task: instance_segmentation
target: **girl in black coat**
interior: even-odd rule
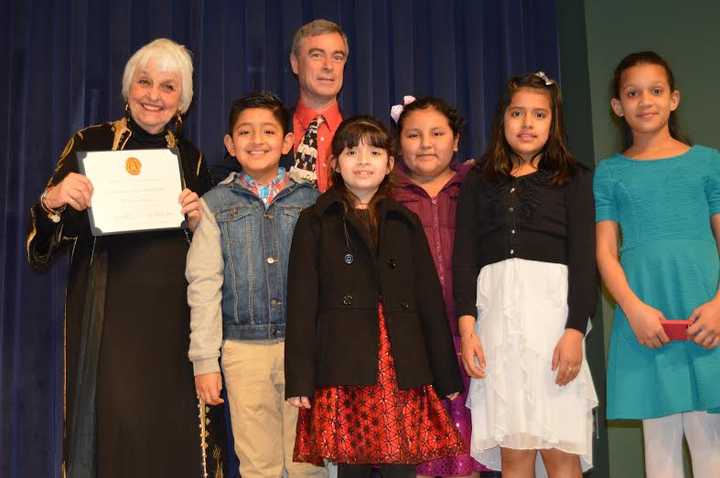
[[[285,364],[287,401],[300,408],[294,460],[316,462],[326,459],[339,463],[339,477],[370,476],[371,464],[380,465],[385,477],[415,476],[413,464],[460,453],[463,445],[435,391],[452,399],[462,388],[440,287],[422,227],[414,213],[388,198],[389,174],[393,166],[390,137],[382,124],[365,116],[343,121],[332,142],[333,186],[317,200],[316,205],[303,211],[296,226],[290,254]]]

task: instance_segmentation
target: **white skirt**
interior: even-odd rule
[[[580,373],[574,380],[562,387],[555,384],[556,372],[551,369],[554,348],[564,332],[567,316],[568,273],[566,265],[520,259],[509,259],[483,267],[478,277],[477,290],[478,317],[476,330],[486,357],[486,379],[471,379],[467,401],[472,417],[471,455],[478,461],[495,470],[501,470],[500,447],[516,449],[557,449],[579,455],[583,472],[592,467],[593,409],[599,404],[584,352]]]

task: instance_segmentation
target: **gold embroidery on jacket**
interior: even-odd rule
[[[57,174],[63,166],[66,159],[74,149],[75,145],[75,138],[77,135],[81,141],[82,139],[82,133],[83,132],[79,131],[69,139],[64,148],[60,156],[53,173],[50,178],[47,182],[45,188],[46,189],[53,185],[53,181],[56,177]]]
[[[200,398],[198,400],[200,440],[202,459],[202,468],[203,478],[209,478],[208,471],[208,453],[207,453],[209,445],[208,440],[210,433],[207,426],[210,424],[210,419],[207,414],[210,410]],[[214,444],[212,450],[212,457],[215,461],[216,465],[214,471],[213,478],[223,478],[222,449],[216,444]]]
[[[222,456],[222,451],[218,445],[214,445],[213,450],[213,458],[215,459],[216,463],[215,475],[214,478],[223,478],[224,474],[223,472],[221,454]]]
[[[170,149],[174,149],[177,147],[177,143],[176,138],[172,131],[168,130],[167,131],[165,137],[167,143],[167,147]]]
[[[31,217],[31,224],[32,228],[27,236],[25,245],[26,249],[26,255],[29,263],[30,261],[30,244],[37,234],[36,216],[33,208],[30,209]]]
[[[75,136],[74,136],[70,138],[65,147],[59,158],[58,164],[61,164],[70,153],[74,147],[74,142]],[[77,131],[76,135],[82,140],[82,133]]]
[[[201,453],[202,457],[202,466],[203,478],[208,478],[207,465],[207,449],[208,445],[206,440],[209,435],[205,424],[210,422],[206,415],[207,409],[202,399],[198,399],[199,420]]]
[[[127,124],[127,118],[124,117],[118,120],[117,120],[112,123],[112,129],[114,133],[114,137],[112,146],[112,150],[123,150],[132,133]]]

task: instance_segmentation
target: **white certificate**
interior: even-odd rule
[[[182,190],[181,174],[179,158],[170,149],[153,149],[151,150],[138,150],[79,152],[78,157],[81,172],[88,177],[93,186],[89,215],[92,232],[95,236],[152,230],[180,228],[184,220],[179,201],[179,196]]]

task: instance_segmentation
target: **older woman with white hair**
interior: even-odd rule
[[[207,436],[201,428],[191,366],[187,358],[189,319],[184,272],[189,233],[180,229],[92,237],[87,213],[94,189],[89,179],[80,173],[77,152],[92,151],[171,148],[179,155],[186,188],[178,197],[190,231],[194,230],[201,217],[198,196],[210,189],[209,176],[200,152],[181,136],[182,117],[193,99],[192,62],[188,50],[171,40],[158,39],[142,47],[127,61],[121,91],[126,102],[125,115],[118,120],[81,129],[69,140],[39,201],[31,208],[31,225],[27,240],[27,257],[34,269],[47,269],[64,250],[70,250],[70,272],[66,294],[65,355],[66,386],[65,407],[65,473],[71,478],[103,478],[151,476],[203,477],[203,456],[217,456],[218,450],[202,448]]]

